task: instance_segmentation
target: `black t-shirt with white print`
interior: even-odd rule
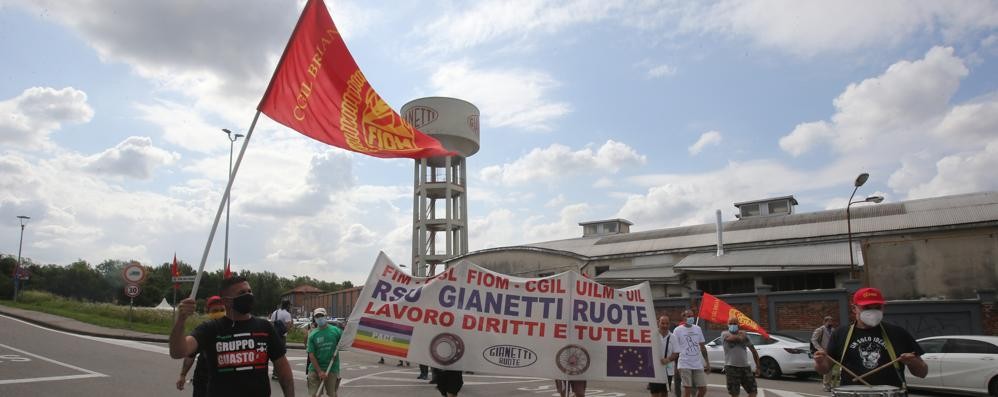
[[[892,360],[886,346],[881,328],[877,327],[862,329],[855,327],[847,345],[845,339],[849,331],[849,325],[840,327],[833,332],[827,351],[830,356],[836,360],[841,359],[843,344],[847,348],[845,357],[841,362],[849,369],[861,376],[874,369],[888,363]],[[920,357],[924,352],[911,335],[905,329],[888,323],[881,322],[897,356],[913,352]],[[891,366],[883,369],[863,379],[872,385],[890,385],[901,387],[904,374],[904,365],[899,363],[901,367],[900,371]],[[853,376],[843,370],[841,374],[841,385],[863,384],[861,382],[852,382]]]
[[[270,396],[270,382],[268,370],[268,361],[278,360],[286,354],[286,346],[269,321],[257,318],[235,322],[227,317],[202,323],[190,333],[197,341],[200,354],[205,357],[206,371],[209,375],[208,395],[214,397],[241,396]]]

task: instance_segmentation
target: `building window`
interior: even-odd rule
[[[762,278],[763,283],[772,286],[772,291],[792,291],[822,289],[831,289],[835,288],[835,278],[834,273],[808,273],[806,274],[795,274],[765,277]]]
[[[610,266],[596,266],[595,269],[595,276],[599,276],[600,274],[604,273],[609,270],[610,270]]]
[[[616,233],[617,231],[617,224],[615,223],[607,223],[603,225],[604,227],[604,232],[607,233]]]
[[[741,215],[744,219],[744,217],[756,216],[760,215],[760,208],[759,204],[749,204],[741,206]]]
[[[591,236],[597,234],[597,229],[596,224],[592,224],[588,225],[584,225],[584,236]]]
[[[787,200],[778,200],[780,201],[769,202],[769,214],[789,214],[789,206]]]
[[[755,292],[754,278],[738,278],[736,279],[702,280],[697,280],[697,288],[713,295],[741,293],[750,293]]]

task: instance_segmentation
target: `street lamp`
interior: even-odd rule
[[[851,205],[858,203],[867,202],[880,203],[885,199],[880,196],[870,196],[863,200],[853,201],[855,194],[859,187],[866,183],[869,177],[869,173],[860,173],[854,181],[854,189],[850,197],[846,208],[847,220],[847,234],[850,257],[850,278],[855,280],[856,272],[852,243],[851,224],[851,214],[850,209]]]
[[[243,134],[234,134],[228,129],[223,128],[222,130],[227,136],[230,142],[230,151],[227,184],[231,184],[232,172],[232,163],[234,144],[235,141],[244,136]],[[229,231],[229,216],[231,197],[231,190],[226,202],[226,227],[225,232],[224,255],[224,260],[223,267],[228,265],[229,261],[228,253]]]
[[[21,253],[23,242],[23,236],[25,227],[27,222],[31,218],[28,216],[20,215],[16,217],[19,219],[21,228],[20,236],[18,253],[18,257],[13,276],[14,280],[14,286],[13,299],[16,303],[18,292],[20,277],[21,257]]]

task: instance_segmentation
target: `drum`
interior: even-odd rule
[[[894,386],[884,385],[875,385],[871,386],[861,385],[849,385],[847,386],[842,386],[832,389],[832,395],[835,397],[902,397],[906,394],[899,388]]]

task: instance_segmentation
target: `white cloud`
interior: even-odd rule
[[[449,96],[464,99],[476,105],[481,111],[485,125],[492,128],[515,127],[530,130],[550,130],[552,122],[571,111],[570,105],[550,98],[550,91],[557,87],[560,83],[545,73],[517,68],[489,69],[477,69],[468,62],[454,62],[440,65],[431,78],[431,82],[435,95]]]
[[[912,62],[900,61],[889,67],[882,75],[849,85],[843,93],[834,100],[836,111],[830,122],[820,121],[799,124],[791,133],[780,139],[780,145],[783,150],[796,156],[800,155],[823,143],[829,143],[837,153],[847,153],[862,150],[878,151],[885,146],[901,149],[898,145],[904,141],[919,147],[925,143],[911,138],[915,135],[923,135],[927,126],[944,116],[949,109],[949,101],[959,86],[959,81],[969,73],[961,59],[955,56],[952,48],[934,47],[928,51],[923,59]]]
[[[426,47],[422,50],[430,53],[451,52],[492,43],[502,43],[507,46],[530,46],[525,40],[534,35],[552,34],[578,24],[595,22],[611,16],[613,11],[626,6],[627,2],[617,1],[584,0],[549,2],[525,0],[506,1],[499,0],[475,1],[472,7],[458,6],[424,25],[417,32],[426,37]]]
[[[566,201],[566,197],[562,194],[558,194],[558,195],[550,200],[546,203],[545,202],[545,207],[549,208],[560,207],[564,205]]]
[[[998,182],[988,175],[998,143],[998,91],[960,104],[953,104],[951,100],[962,79],[970,73],[963,60],[955,55],[952,48],[933,47],[920,60],[896,62],[880,75],[849,86],[834,102],[836,111],[828,121],[818,121],[799,124],[792,132],[780,139],[780,148],[796,157],[826,144],[837,157],[836,163],[854,163],[890,176],[886,184],[899,196],[909,198],[926,197],[993,189],[998,188]],[[887,147],[895,156],[884,155]]]
[[[962,193],[993,190],[998,190],[998,179],[994,178],[995,172],[998,167],[998,139],[993,139],[983,149],[954,154],[942,158],[935,163],[935,173],[929,180],[911,187],[908,191],[908,198],[921,198]]]
[[[480,172],[480,177],[487,181],[495,181],[508,186],[552,180],[575,174],[586,172],[600,172],[615,173],[624,167],[640,165],[646,163],[646,157],[624,143],[609,140],[594,152],[590,147],[574,151],[566,146],[555,144],[543,149],[535,148],[522,157],[510,163],[485,167]]]
[[[629,182],[648,187],[647,193],[631,195],[627,198],[615,217],[629,219],[636,222],[635,227],[645,230],[650,228],[707,223],[713,221],[716,208],[722,210],[727,220],[733,219],[734,208],[732,203],[801,193],[849,183],[839,176],[844,174],[831,167],[815,171],[804,171],[770,160],[757,160],[748,162],[731,162],[724,168],[700,173],[682,174],[658,174],[629,177]]]
[[[689,153],[694,156],[699,154],[706,146],[711,145],[715,146],[720,144],[722,140],[722,136],[720,132],[712,130],[713,131],[704,132],[694,144],[688,147]]]
[[[103,174],[115,176],[123,176],[141,179],[150,179],[155,168],[173,163],[181,157],[178,153],[173,153],[154,147],[150,138],[133,136],[127,138],[119,144],[100,153],[82,159],[79,163],[85,170],[98,174]]]
[[[926,32],[937,32],[948,42],[959,40],[974,32],[992,30],[998,26],[998,4],[988,0],[953,2],[943,2],[928,0],[902,1],[898,0],[869,2],[858,0],[830,2],[789,2],[773,0],[739,1],[726,0],[684,15],[681,26],[690,31],[714,32],[747,38],[758,45],[782,50],[804,56],[810,56],[831,52],[845,52],[868,48],[880,48],[894,46],[911,37]]]
[[[136,104],[135,108],[138,112],[138,118],[159,126],[162,130],[164,140],[185,149],[202,153],[218,152],[224,149],[228,149],[229,144],[220,128],[205,121],[203,115],[193,108],[169,101],[158,101],[153,104]]]
[[[656,78],[669,77],[676,75],[677,71],[677,67],[667,64],[662,64],[650,68],[647,72],[648,77],[652,78]]]
[[[367,228],[364,225],[355,223],[350,225],[344,234],[340,239],[340,244],[352,244],[358,246],[369,246],[376,242],[378,235]]]
[[[61,128],[64,123],[86,123],[92,119],[94,112],[87,102],[87,93],[71,87],[56,89],[48,87],[33,87],[24,90],[19,96],[0,102],[0,139],[0,144],[15,144],[24,147],[40,147],[48,144],[48,134]]]
[[[556,220],[545,222],[544,217],[535,215],[527,215],[504,208],[491,211],[483,217],[473,217],[469,223],[469,241],[473,250],[570,238],[581,236],[581,228],[577,223],[591,219],[592,207],[585,203],[568,204],[560,209]]]

